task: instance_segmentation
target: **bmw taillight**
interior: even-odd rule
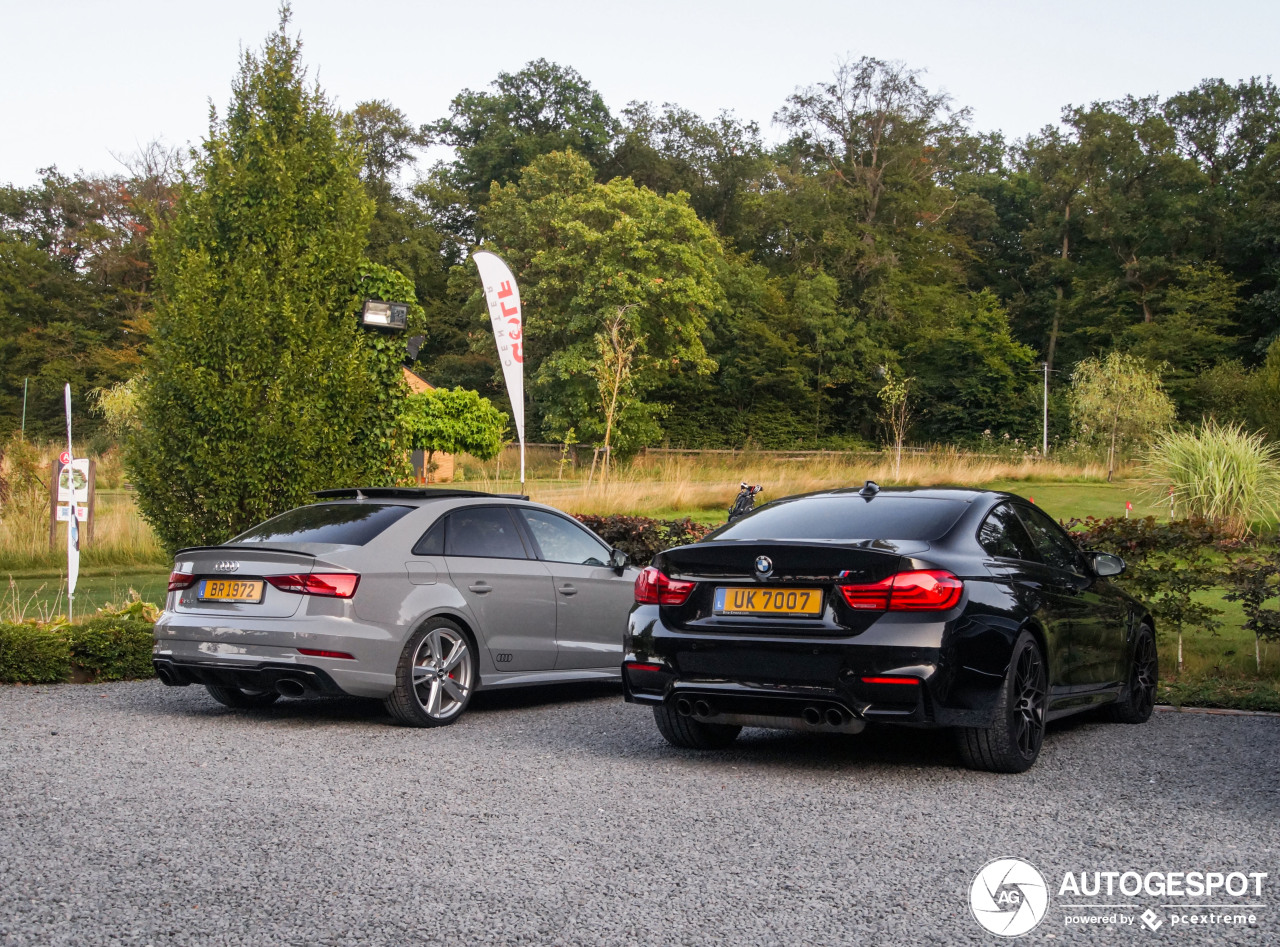
[[[195,581],[195,576],[192,574],[175,571],[170,574],[168,585],[168,592],[184,590],[192,586]]]
[[[682,605],[686,602],[694,588],[696,583],[689,581],[673,580],[652,565],[642,570],[635,582],[634,590],[636,604]]]
[[[298,594],[349,599],[354,595],[361,576],[353,573],[315,573],[269,576],[264,577],[266,581],[279,590]]]
[[[849,607],[856,610],[893,611],[940,611],[952,608],[959,602],[963,589],[962,581],[946,570],[917,570],[898,573],[876,583],[839,586],[840,590]]]

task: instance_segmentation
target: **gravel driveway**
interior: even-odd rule
[[[236,713],[218,706],[199,688],[170,689],[145,681],[111,686],[0,687],[0,943],[6,944],[746,944],[991,944],[968,910],[968,887],[983,864],[1006,854],[1026,859],[1042,871],[1054,897],[1042,924],[1022,940],[1057,943],[1280,943],[1280,911],[1270,905],[1280,877],[1280,799],[1277,766],[1280,718],[1161,713],[1139,728],[1082,721],[1052,728],[1039,763],[1022,777],[960,770],[945,735],[905,731],[822,738],[748,730],[728,752],[705,755],[671,749],[658,736],[649,713],[599,688],[481,695],[458,725],[428,732],[392,726],[377,703],[348,700],[286,700],[266,712]],[[1159,930],[1067,927],[1057,887],[1064,871],[1268,871],[1255,929],[1162,924]],[[1138,910],[1162,900],[1143,896]]]

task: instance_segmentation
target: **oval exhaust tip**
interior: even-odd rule
[[[711,709],[708,703],[704,700],[699,700],[694,703],[693,709],[696,716],[701,717],[707,717],[711,715]]]
[[[802,718],[807,724],[814,725],[819,725],[822,721],[822,716],[818,708],[811,706],[806,706],[802,712]]]
[[[841,726],[845,721],[844,714],[839,709],[833,708],[829,708],[825,714],[827,723],[832,726]]]
[[[276,691],[283,696],[288,697],[300,697],[304,695],[306,691],[306,687],[299,681],[291,678],[282,678],[276,682],[275,687]]]
[[[692,706],[688,700],[684,699],[678,699],[675,704],[675,708],[678,714],[682,716],[690,716],[693,710]]]

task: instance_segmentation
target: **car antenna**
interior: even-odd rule
[[[881,488],[877,483],[871,480],[867,480],[862,488],[858,492],[860,496],[869,501],[873,497],[877,495]]]
[[[356,494],[355,498],[358,502],[362,502],[366,499],[362,492],[361,492],[360,488],[355,488],[355,494]]]

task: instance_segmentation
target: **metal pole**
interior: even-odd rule
[[[27,406],[28,388],[29,377],[24,377],[24,391],[22,413],[21,430],[20,439],[25,440],[25,418]]]
[[[1042,456],[1047,458],[1048,452],[1048,433],[1047,429],[1048,421],[1048,393],[1049,373],[1047,360],[1043,363],[1044,373],[1043,402],[1043,433]]]

